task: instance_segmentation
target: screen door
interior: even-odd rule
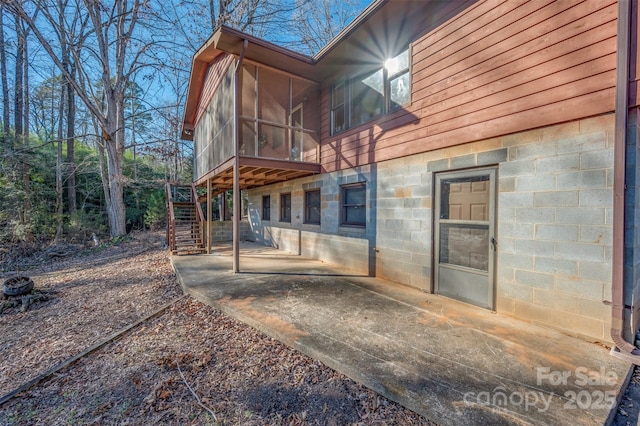
[[[494,256],[497,243],[495,237],[495,169],[476,170],[444,173],[436,175],[436,188],[434,236],[435,258],[434,280],[436,293],[494,310]]]

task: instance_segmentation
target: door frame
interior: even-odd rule
[[[451,170],[433,173],[433,207],[432,224],[433,234],[432,247],[433,251],[432,264],[432,290],[433,294],[439,294],[439,267],[440,245],[440,222],[441,200],[441,181],[450,178],[462,178],[489,175],[489,212],[488,217],[489,233],[488,250],[489,256],[487,276],[488,282],[487,307],[476,304],[469,300],[461,299],[442,294],[442,296],[480,307],[495,311],[496,307],[496,290],[497,284],[496,275],[497,249],[497,196],[498,166],[491,166],[471,169]]]

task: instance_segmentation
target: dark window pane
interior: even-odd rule
[[[319,189],[314,191],[309,191],[305,193],[305,223],[319,224],[321,218],[320,209],[321,199]]]
[[[342,188],[341,207],[342,205],[341,222],[343,225],[358,226],[365,226],[366,222],[366,186],[363,184],[359,184],[355,185],[345,186]]]
[[[291,194],[283,194],[282,193],[281,198],[280,220],[284,222],[290,222],[291,220]]]
[[[270,196],[263,196],[262,203],[262,219],[266,221],[270,221]]]
[[[364,205],[366,201],[366,194],[364,185],[360,187],[345,188],[345,204],[350,205],[357,204]]]
[[[360,225],[358,224],[364,225],[366,221],[366,212],[364,208],[359,206],[354,206],[352,207],[345,207],[345,223],[347,224]]]
[[[373,73],[367,75],[362,78],[354,79],[350,81],[351,87],[351,127],[362,124],[383,113],[384,99],[384,85],[383,70],[379,69]]]

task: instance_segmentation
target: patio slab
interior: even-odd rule
[[[611,409],[628,381],[631,365],[610,355],[607,348],[479,308],[380,279],[362,276],[339,267],[255,244],[242,243],[239,274],[231,273],[232,256],[229,246],[215,247],[212,255],[174,256],[172,262],[182,288],[198,299],[260,330],[435,422],[445,425],[511,424],[560,425],[572,424],[601,425],[610,421]]]

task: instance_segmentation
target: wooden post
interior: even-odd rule
[[[211,179],[207,179],[207,227],[206,225],[207,233],[206,237],[207,245],[207,254],[211,254],[211,249],[212,243],[211,245],[212,225],[212,201],[211,194],[212,188]]]
[[[241,94],[240,77],[240,73],[242,66],[245,51],[248,45],[248,40],[244,39],[242,49],[236,67],[234,79],[234,85],[235,91],[233,99],[234,119],[234,155],[233,178],[233,272],[236,273],[240,272],[239,258],[240,242],[241,191],[240,189],[239,168],[239,143],[240,135],[238,105],[238,99]]]

